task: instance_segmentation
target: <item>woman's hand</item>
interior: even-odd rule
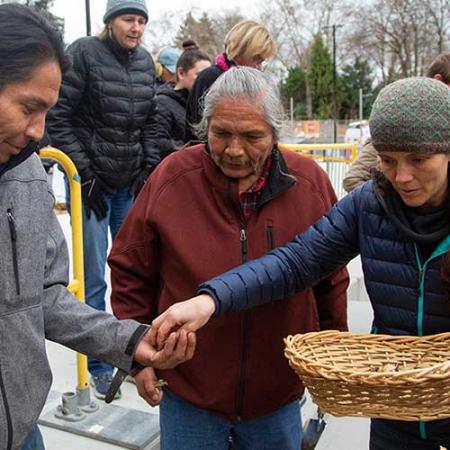
[[[173,305],[152,322],[152,327],[150,331],[150,342],[158,349],[163,348],[167,339],[172,331],[183,330],[192,332],[197,330],[207,323],[210,318],[215,311],[215,303],[211,296],[203,294],[186,301],[177,303]]]

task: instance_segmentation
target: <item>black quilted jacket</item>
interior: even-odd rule
[[[188,93],[186,89],[175,90],[173,84],[165,84],[157,90],[156,98],[158,113],[158,124],[160,128],[165,130],[167,134],[158,136],[158,145],[160,152],[161,159],[176,150],[184,147],[186,105],[187,101]]]
[[[154,137],[157,133],[156,110],[154,83],[154,64],[151,56],[144,48],[139,47],[134,51],[123,49],[112,39],[101,40],[95,36],[76,40],[68,49],[73,59],[73,68],[64,75],[57,105],[50,111],[47,122],[48,131],[52,141],[52,145],[61,149],[73,160],[83,179],[90,179],[93,173],[113,189],[121,189],[130,185],[138,173],[146,166],[155,166],[159,160],[159,153],[154,142]]]

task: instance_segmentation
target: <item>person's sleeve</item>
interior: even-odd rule
[[[154,95],[153,98],[149,101],[148,108],[147,118],[142,135],[142,145],[144,156],[144,167],[152,167],[152,170],[158,165],[161,159],[159,145],[158,143],[159,139],[168,137],[168,131],[163,126],[159,119],[158,109],[155,97]]]
[[[156,120],[158,124],[157,130],[154,135],[154,141],[159,151],[161,159],[176,150],[176,146],[172,138],[172,134],[174,126],[174,117],[170,110],[170,106],[165,104],[164,99],[160,96],[156,96],[157,112]]]
[[[314,286],[336,270],[344,266],[359,253],[358,230],[358,198],[354,194],[345,197],[339,202],[323,217],[304,232],[298,235],[288,244],[272,251],[266,255],[229,271],[202,284],[198,288],[198,293],[205,293],[212,296],[216,305],[216,316],[227,312],[247,309],[290,297],[295,293]]]
[[[348,329],[347,320],[347,291],[349,284],[349,275],[346,267],[341,267],[317,283],[313,288],[319,318],[320,330],[333,329],[344,331]],[[324,206],[325,212],[328,212],[337,201],[336,194],[327,175],[326,177],[325,184],[322,189]]]
[[[148,217],[152,206],[150,199],[152,195],[152,175],[149,180],[144,186],[140,194],[130,210],[115,239],[108,259],[108,263],[111,269],[111,280],[112,286],[111,303],[114,314],[120,319],[134,319],[142,323],[149,324],[156,316],[156,297],[159,290],[159,272],[158,237],[152,226]]]
[[[53,146],[61,150],[69,156],[77,168],[78,172],[86,172],[90,166],[90,161],[81,143],[75,134],[72,119],[76,111],[78,106],[83,99],[88,78],[89,66],[84,53],[83,46],[80,42],[76,42],[68,48],[68,52],[72,57],[73,64],[71,69],[64,74],[60,90],[57,104],[50,110],[47,116],[47,129]]]
[[[69,260],[67,248],[62,231],[55,215],[53,213],[48,237],[43,296],[43,305],[45,332],[45,337],[50,340],[66,346],[78,352],[84,353],[111,364],[126,371],[130,370],[135,349],[137,344],[148,328],[133,321],[119,321],[111,315],[105,312],[96,310],[78,301],[66,288],[68,282]]]
[[[371,172],[372,168],[376,168],[378,159],[377,158],[377,153],[370,140],[368,142],[360,151],[357,159],[353,161],[346,175],[343,180],[343,186],[346,191],[350,192],[364,183],[371,178]]]

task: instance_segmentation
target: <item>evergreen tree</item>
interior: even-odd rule
[[[352,119],[359,117],[359,89],[362,89],[363,95],[363,117],[368,118],[373,100],[373,87],[374,77],[368,61],[357,55],[353,64],[348,64],[343,68],[342,73],[339,78],[339,88],[341,104],[340,115],[348,119]]]
[[[223,44],[219,41],[215,31],[213,22],[205,11],[199,20],[198,20],[189,12],[180,27],[174,41],[175,46],[180,47],[183,41],[187,39],[193,39],[201,49],[211,55],[215,55]]]
[[[317,34],[314,38],[311,48],[309,70],[307,75],[312,97],[312,107],[314,117],[318,119],[328,119],[332,117],[333,113],[333,66],[330,54],[324,43],[321,35]]]
[[[294,118],[298,120],[301,119],[306,119],[306,75],[304,70],[299,65],[289,68],[287,78],[281,83],[280,90],[284,106],[287,111],[290,107],[290,98],[293,98],[294,106]]]

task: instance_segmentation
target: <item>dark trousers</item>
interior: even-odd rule
[[[418,422],[409,422],[389,420],[374,419],[371,421],[369,450],[439,450],[441,446],[450,449],[450,420],[441,420],[422,423]]]

